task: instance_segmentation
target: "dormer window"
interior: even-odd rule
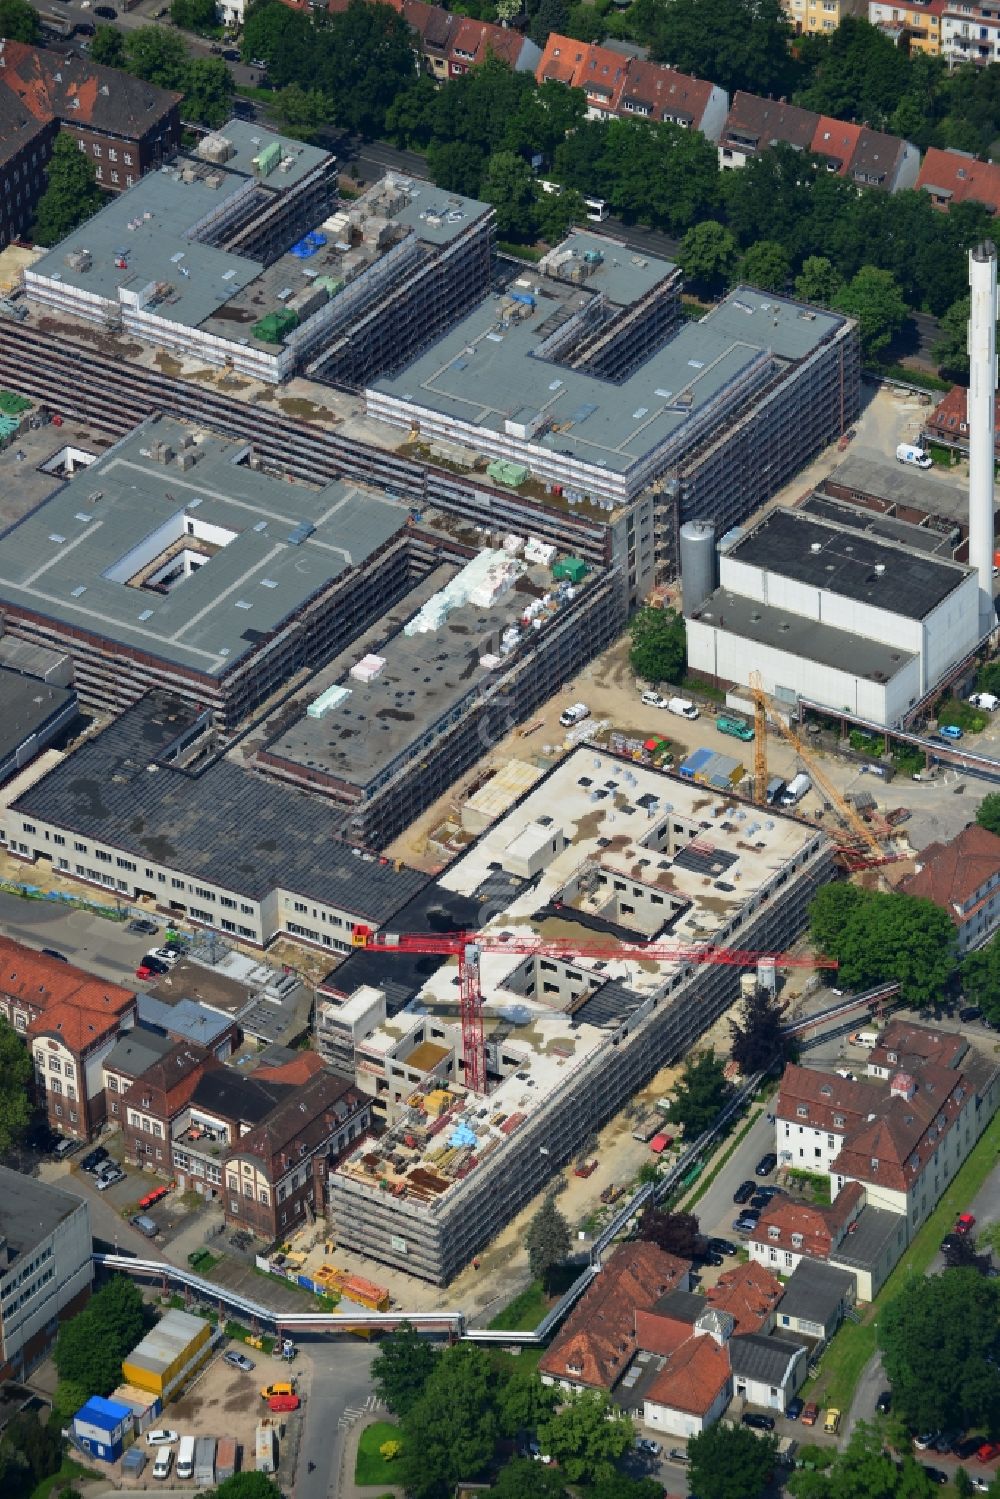
[[[781,1231],[779,1226],[775,1225],[769,1225],[768,1232],[769,1239],[777,1241],[780,1237]]]
[[[832,1097],[832,1087],[828,1084],[822,1084],[820,1091],[824,1097]]]
[[[898,1053],[894,1051],[889,1051],[887,1054],[887,1058],[889,1062],[895,1064],[898,1060]]]
[[[799,1103],[796,1110],[797,1117],[805,1119],[808,1118],[808,1106]]]
[[[834,1114],[834,1123],[835,1127],[842,1128],[845,1126],[845,1117],[841,1114]]]
[[[879,1163],[878,1158],[873,1157],[871,1160],[871,1168],[872,1172],[877,1174]]]
[[[792,1233],[791,1240],[793,1249],[799,1249],[802,1247],[803,1237],[801,1233]]]

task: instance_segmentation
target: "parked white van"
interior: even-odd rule
[[[160,1480],[166,1480],[169,1476],[173,1458],[173,1451],[171,1447],[161,1449],[157,1454],[152,1471],[153,1478]]]
[[[989,693],[975,693],[969,697],[969,703],[976,708],[990,712],[995,711],[1000,704],[1000,699],[994,695]]]
[[[671,697],[667,703],[668,711],[676,715],[693,721],[699,717],[699,710],[691,701],[677,697]]]
[[[176,1477],[181,1480],[188,1480],[192,1478],[194,1473],[195,1441],[194,1436],[183,1436],[180,1441],[176,1466]]]
[[[914,465],[924,469],[932,467],[932,459],[928,453],[917,445],[906,443],[900,443],[896,449],[896,458],[898,462]]]
[[[789,782],[785,790],[781,795],[780,803],[781,807],[792,807],[802,800],[812,787],[811,777],[801,771]]]
[[[559,721],[562,726],[569,727],[586,719],[590,714],[590,709],[586,704],[579,702],[572,705],[561,713]]]

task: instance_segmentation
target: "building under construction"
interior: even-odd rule
[[[488,1085],[486,1095],[470,1093],[457,1018],[459,992],[454,961],[444,962],[387,1025],[384,996],[395,980],[392,955],[382,952],[356,956],[353,969],[370,962],[368,986],[341,1001],[326,1000],[318,1020],[332,1036],[343,1018],[341,1054],[351,1051],[359,1085],[388,1100],[389,1131],[377,1141],[364,1140],[328,1179],[328,1209],[337,1242],[435,1283],[446,1284],[662,1066],[681,1058],[738,994],[739,968],[724,965],[582,957],[578,948],[597,939],[778,951],[789,948],[803,928],[808,902],[833,871],[828,836],[808,824],[583,746],[545,776],[438,878],[442,906],[464,897],[490,909],[480,962]],[[566,943],[564,956],[522,956],[502,950],[500,932]]]

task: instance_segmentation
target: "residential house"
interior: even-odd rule
[[[971,62],[981,66],[1000,61],[1000,12],[990,0],[979,0],[978,4],[969,0],[948,0],[942,17],[941,34],[941,54],[947,58],[950,66]]]
[[[730,169],[741,167],[753,156],[780,143],[817,155],[824,163],[828,171],[839,174],[859,187],[873,186],[893,193],[916,186],[920,163],[919,151],[911,143],[864,126],[839,120],[775,100],[737,92],[719,140],[719,166]]]
[[[516,29],[474,19],[419,0],[384,0],[406,21],[414,35],[414,44],[421,67],[435,80],[443,82],[459,76],[493,57],[505,63],[514,71],[534,71],[541,54],[537,45]],[[327,0],[327,10],[333,14],[346,11],[351,0]],[[306,8],[292,0],[284,0],[294,8]]]
[[[727,1313],[732,1319],[735,1333],[769,1333],[774,1329],[776,1309],[783,1295],[783,1285],[772,1272],[759,1263],[750,1261],[723,1272],[714,1285],[707,1289],[706,1298],[708,1305],[718,1311]]]
[[[110,1121],[120,1124],[122,1120],[121,1100],[136,1079],[169,1052],[175,1043],[168,1037],[148,1031],[137,1025],[118,1040],[103,1059],[102,1070],[106,1115]]]
[[[925,153],[916,186],[928,193],[934,206],[946,213],[953,203],[971,200],[982,203],[994,213],[1000,210],[1000,166],[990,161],[982,161],[968,153],[951,148],[943,149],[931,147]]]
[[[797,34],[828,34],[834,31],[847,16],[867,16],[867,0],[783,0],[783,9]]]
[[[135,1022],[136,1002],[134,994],[69,964],[52,958],[5,937],[0,937],[0,1013],[25,1037],[34,1057],[36,1097],[44,1097],[49,1122],[56,1131],[78,1139],[88,1139],[106,1118],[102,1062],[121,1034]]]
[[[54,124],[69,133],[93,164],[99,184],[112,192],[132,185],[144,173],[173,158],[180,143],[180,94],[157,87],[119,69],[100,66],[77,54],[48,50],[9,40],[0,40],[0,94],[12,95],[43,129]]]
[[[859,1183],[847,1183],[833,1204],[825,1205],[794,1201],[786,1197],[775,1198],[763,1212],[755,1228],[749,1235],[748,1246],[751,1260],[770,1268],[777,1274],[791,1275],[803,1257],[820,1260],[829,1260],[847,1234],[855,1231],[854,1227],[865,1206],[865,1192]]]
[[[672,1298],[664,1298],[658,1347],[649,1351],[660,1354],[640,1388],[643,1424],[660,1432],[686,1438],[699,1434],[720,1418],[733,1397],[733,1380],[729,1348],[733,1320],[726,1314],[706,1307],[702,1298],[691,1297],[699,1306],[671,1306]]]
[[[128,1088],[121,1101],[121,1118],[126,1159],[146,1169],[172,1174],[172,1141],[175,1122],[189,1103],[197,1085],[206,1071],[221,1066],[206,1049],[182,1042],[174,1044],[166,1054],[146,1069]]]
[[[300,1054],[301,1083],[257,1126],[243,1134],[226,1155],[224,1165],[225,1185],[224,1207],[227,1225],[244,1229],[269,1242],[326,1215],[326,1176],[371,1124],[371,1102],[350,1083],[327,1070],[314,1052]],[[288,1079],[296,1076],[293,1065],[277,1070]]]
[[[747,1405],[783,1413],[806,1379],[808,1360],[806,1347],[801,1343],[785,1337],[752,1333],[732,1337],[728,1343],[735,1398],[744,1400]]]
[[[939,55],[941,48],[941,22],[948,0],[868,0],[868,21],[890,36],[899,45],[904,43],[910,54],[921,53],[933,56]]]
[[[711,140],[717,141],[726,119],[729,95],[716,85],[678,72],[673,68],[617,53],[610,49],[551,33],[534,73],[539,84],[552,80],[583,89],[586,96],[588,119],[603,119],[636,117],[698,130]]]
[[[927,439],[940,443],[966,458],[969,454],[969,432],[967,412],[967,391],[965,387],[954,386],[936,407],[923,426]],[[994,407],[995,425],[994,453],[1000,463],[1000,392],[995,397]]]
[[[931,843],[920,852],[915,872],[902,883],[901,890],[910,895],[927,898],[946,913],[956,927],[959,952],[963,954],[986,943],[1000,926],[1000,836],[972,822],[950,841]]]
[[[823,1261],[802,1258],[782,1290],[777,1313],[777,1327],[782,1333],[800,1334],[814,1343],[829,1341],[855,1300],[856,1286],[853,1274]]]
[[[0,1381],[22,1381],[51,1353],[61,1323],[76,1316],[89,1298],[93,1276],[91,1225],[88,1204],[77,1195],[4,1167],[0,1167]]]
[[[538,1365],[542,1381],[568,1390],[597,1389],[612,1391],[639,1349],[638,1329],[643,1313],[652,1309],[663,1296],[674,1290],[686,1291],[690,1283],[691,1264],[645,1241],[633,1241],[620,1246],[602,1268],[570,1314]]]

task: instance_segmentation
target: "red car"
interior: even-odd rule
[[[152,1190],[142,1198],[139,1201],[138,1205],[141,1210],[147,1209],[163,1199],[168,1193],[169,1189],[165,1186],[161,1186]]]
[[[963,1213],[958,1216],[956,1221],[954,1230],[956,1233],[964,1235],[970,1233],[976,1222],[975,1216],[968,1213]]]
[[[279,1394],[269,1398],[268,1403],[269,1409],[276,1413],[289,1412],[297,1410],[301,1404],[298,1396],[294,1394]]]
[[[977,1449],[976,1458],[983,1463],[990,1462],[1000,1455],[1000,1444],[993,1442],[986,1442]]]

